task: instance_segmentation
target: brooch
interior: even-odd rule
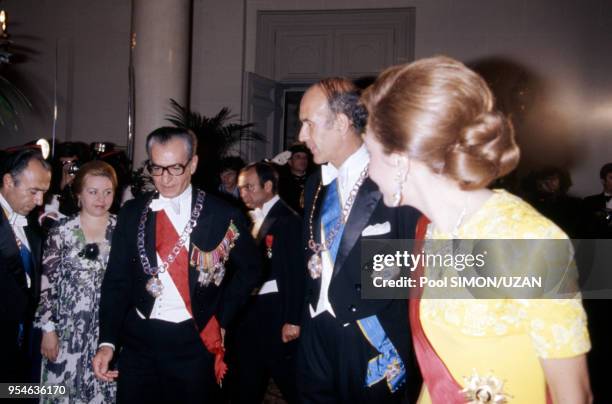
[[[200,249],[192,242],[192,250],[190,260],[190,265],[199,272],[198,279],[198,283],[203,286],[208,286],[212,281],[217,286],[219,286],[225,274],[225,262],[228,260],[231,249],[235,246],[235,241],[239,238],[240,234],[232,220],[223,238],[217,247],[210,251],[204,251]]]
[[[500,380],[492,375],[486,376],[479,376],[474,369],[474,372],[472,376],[468,378],[464,378],[465,387],[461,390],[469,404],[502,404],[507,403],[509,396],[503,392],[504,382]]]
[[[268,259],[271,259],[272,257],[272,247],[274,239],[274,236],[270,234],[267,234],[265,238],[266,251],[266,255]]]
[[[94,260],[98,258],[99,254],[99,247],[97,243],[88,243],[90,244],[86,244],[84,248],[78,253],[78,256],[82,258],[84,257],[90,260]]]

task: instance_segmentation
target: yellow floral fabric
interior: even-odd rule
[[[454,377],[461,385],[465,385],[465,379],[476,373],[481,376],[493,376],[504,382],[503,390],[511,403],[546,403],[545,377],[538,358],[565,358],[584,354],[591,348],[586,323],[586,316],[580,299],[429,299],[423,298],[420,307],[421,321],[425,334]],[[560,229],[521,199],[505,191],[495,190],[493,194],[477,212],[458,229],[458,239],[563,239],[567,237]],[[430,223],[428,237],[434,239],[448,239],[452,236],[433,229]],[[423,390],[419,403],[431,402],[426,389]]]

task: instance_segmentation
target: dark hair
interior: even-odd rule
[[[509,119],[494,109],[494,96],[482,77],[458,61],[447,57],[433,57],[402,65],[392,67],[383,72],[372,86],[365,91],[363,99],[370,113],[368,125],[387,153],[395,152],[403,153],[424,163],[433,171],[458,182],[461,188],[466,190],[484,188],[494,180],[508,174],[518,165],[519,149],[515,142],[513,127]]]
[[[223,171],[230,170],[235,171],[237,174],[245,165],[243,159],[238,156],[229,156],[220,160],[219,165],[219,172],[222,173]]]
[[[294,143],[288,150],[293,154],[291,155],[298,153],[304,153],[308,155],[310,155],[310,151],[307,146],[302,143]]]
[[[190,158],[194,156],[197,151],[197,138],[191,130],[182,128],[168,127],[161,127],[148,134],[146,141],[146,149],[149,160],[151,157],[151,151],[152,145],[156,143],[165,144],[173,139],[181,139],[185,144],[187,153]]]
[[[612,162],[610,163],[608,163],[602,166],[600,170],[600,179],[604,180],[610,172],[611,174],[612,172]]]
[[[100,160],[95,160],[84,164],[77,172],[72,185],[75,194],[79,194],[82,192],[86,177],[87,176],[99,176],[107,178],[111,181],[114,193],[116,191],[118,182],[115,170],[110,164]]]
[[[273,165],[269,163],[265,162],[256,162],[250,164],[243,168],[240,172],[245,173],[250,170],[254,169],[258,177],[260,185],[263,189],[265,183],[270,180],[272,184],[272,190],[273,194],[278,194],[278,184],[279,176],[277,171]]]
[[[355,131],[359,135],[363,133],[367,122],[368,114],[367,110],[364,105],[360,102],[360,91],[355,84],[346,78],[338,77],[334,77],[324,79],[315,84],[324,94],[327,99],[330,111],[335,115],[342,113],[348,118]]]
[[[46,171],[51,171],[51,166],[43,157],[39,149],[35,148],[25,148],[8,154],[4,156],[2,163],[1,175],[10,174],[17,186],[18,182],[18,177],[27,167],[30,161],[38,161]],[[0,181],[0,187],[3,187],[3,181]]]

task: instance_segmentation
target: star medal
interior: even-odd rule
[[[153,277],[147,282],[146,287],[147,292],[150,294],[155,298],[159,297],[162,293],[163,289],[163,285],[159,279],[158,277]]]

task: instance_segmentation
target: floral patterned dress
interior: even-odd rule
[[[64,384],[69,392],[66,396],[43,401],[53,403],[115,403],[116,387],[115,382],[101,382],[95,378],[92,367],[92,360],[96,351],[99,333],[99,309],[101,285],[109,257],[111,236],[116,224],[116,216],[110,215],[104,242],[87,244],[81,227],[79,214],[62,220],[50,230],[44,249],[41,301],[37,311],[35,325],[46,330],[55,329],[59,339],[59,353],[55,363],[43,358],[42,375],[42,382],[50,384]]]

